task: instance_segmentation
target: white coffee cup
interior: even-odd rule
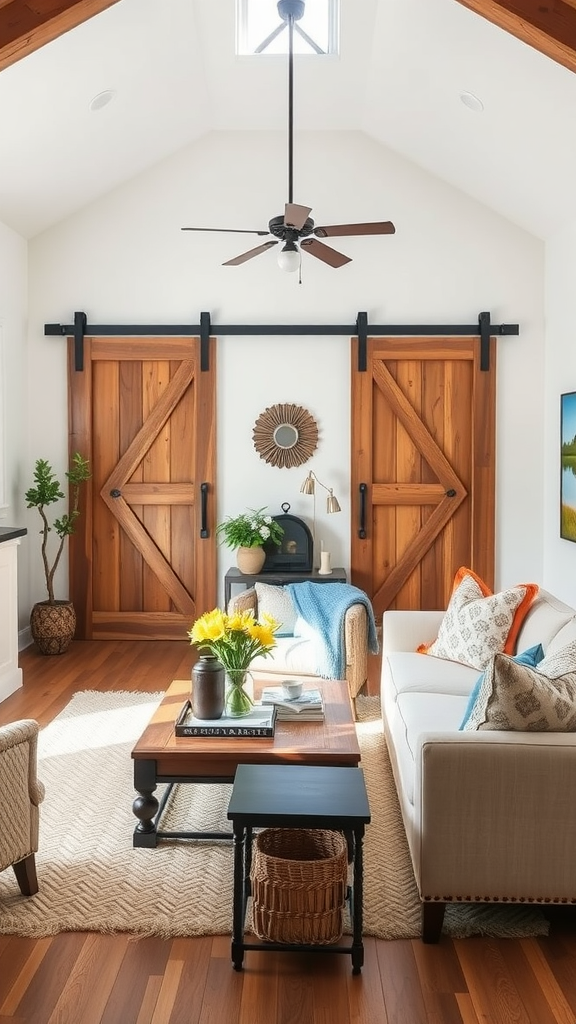
[[[288,700],[292,700],[297,699],[301,695],[303,687],[303,683],[296,680],[283,680],[281,685],[284,698]]]

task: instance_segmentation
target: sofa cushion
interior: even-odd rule
[[[461,664],[436,658],[430,658],[415,652],[392,652],[383,659],[382,673],[386,678],[387,690],[394,700],[398,695],[405,692],[442,693],[467,697],[478,678],[477,670]]]
[[[250,671],[273,673],[280,673],[284,675],[293,675],[297,674],[314,675],[317,656],[316,646],[312,640],[296,637],[279,637],[270,657],[259,656],[253,659],[250,665]]]
[[[539,644],[513,657],[514,662],[532,667],[536,667],[544,658],[544,652],[541,644]],[[480,690],[484,682],[485,672],[479,676],[471,693],[464,717],[460,727],[460,731],[464,729],[477,701]]]
[[[284,586],[274,585],[256,582],[255,586],[258,608],[258,617],[267,614],[280,623],[280,629],[276,632],[277,637],[293,635],[297,614],[290,593]]]
[[[525,617],[518,634],[516,651],[525,650],[541,642],[545,653],[548,653],[549,647],[556,644],[559,637],[559,632],[574,619],[575,609],[566,604],[547,591],[541,588],[531,605]],[[563,646],[576,637],[576,635],[566,637],[558,646]]]
[[[437,639],[424,652],[436,657],[453,660],[483,670],[495,653],[503,651],[513,653],[521,623],[538,591],[537,584],[524,584],[493,594],[487,586],[472,570],[462,567],[456,574],[453,593],[439,630]]]
[[[466,697],[455,695],[407,692],[399,695],[394,711],[389,715],[389,727],[393,740],[396,759],[401,778],[402,790],[410,802],[414,802],[414,790],[416,777],[415,760],[422,734],[456,732],[463,715],[466,704]]]
[[[544,658],[536,668],[521,664],[513,658],[503,654],[497,654],[485,674],[476,703],[464,727],[466,731],[483,730],[501,730],[545,732],[576,732],[576,641],[572,643]]]
[[[557,652],[561,649],[576,641],[576,616],[573,616],[565,625],[560,628],[556,635],[552,637],[546,651],[547,656]]]

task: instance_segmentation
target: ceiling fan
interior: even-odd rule
[[[394,223],[388,221],[322,226],[315,226],[314,220],[310,216],[311,208],[293,203],[293,43],[294,23],[302,18],[305,8],[305,0],[278,0],[277,6],[280,17],[288,25],[288,68],[289,72],[288,89],[288,199],[283,215],[274,217],[269,221],[268,230],[257,230],[229,228],[184,227],[180,230],[242,233],[264,236],[271,234],[273,238],[225,262],[223,266],[238,266],[283,241],[284,245],[278,254],[278,263],[281,269],[290,272],[299,270],[302,250],[334,268],[342,267],[352,259],[317,239],[340,236],[381,235],[395,233]]]

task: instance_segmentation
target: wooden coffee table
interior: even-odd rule
[[[360,761],[360,753],[347,681],[310,679],[310,684],[322,688],[326,716],[322,722],[293,722],[277,721],[273,738],[176,737],[174,729],[175,722],[190,691],[190,680],[176,680],[170,686],[148,725],[132,751],[134,763],[134,787],[138,794],[132,806],[138,820],[133,837],[133,846],[152,848],[163,838],[232,839],[231,832],[164,832],[158,827],[170,790],[169,785],[160,803],[154,794],[157,784],[206,783],[217,784],[232,783],[239,764],[282,764],[357,767]],[[263,674],[255,679],[255,698],[259,697],[262,688],[279,680]]]

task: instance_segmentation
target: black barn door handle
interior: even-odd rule
[[[361,540],[366,538],[366,497],[368,488],[366,483],[362,483],[359,485],[360,499],[360,508],[359,523],[358,536]]]
[[[209,537],[209,531],[207,525],[207,503],[209,486],[207,482],[203,482],[200,486],[201,498],[201,523],[200,536],[203,540]]]

